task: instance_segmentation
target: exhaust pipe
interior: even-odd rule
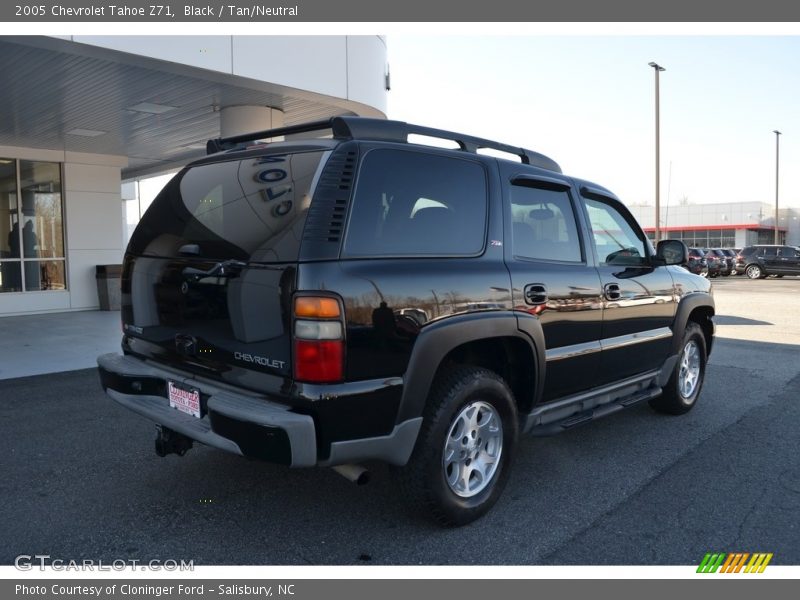
[[[371,477],[370,472],[361,465],[351,464],[344,464],[331,467],[333,470],[355,484],[360,486],[368,483]]]

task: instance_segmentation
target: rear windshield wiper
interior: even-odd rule
[[[204,270],[192,267],[186,267],[181,271],[185,277],[197,280],[208,277],[234,277],[238,276],[242,269],[249,265],[245,262],[231,259],[217,263],[207,270]]]

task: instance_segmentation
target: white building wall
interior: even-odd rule
[[[278,36],[232,36],[232,73],[240,76],[268,81],[300,89],[317,92],[336,97],[349,99],[347,81],[347,38],[342,36],[285,37]]]
[[[739,203],[695,204],[672,206],[661,206],[661,227],[686,227],[752,225],[762,224],[774,216],[774,209],[768,204],[760,202],[743,202]],[[655,208],[650,205],[628,207],[642,227],[652,229],[655,225]]]
[[[128,162],[125,157],[98,155],[16,147],[0,147],[0,157],[63,163],[62,195],[65,236],[67,290],[0,294],[0,316],[44,312],[95,309],[99,307],[95,278],[95,266],[99,264],[120,264],[124,249],[122,206],[120,191],[121,168]]]
[[[359,102],[378,108],[385,114],[387,110],[387,98],[386,89],[388,69],[385,41],[381,36],[347,36],[347,44],[348,68],[347,72],[348,86],[348,97]]]
[[[179,36],[71,36],[73,41],[171,62],[254,79],[358,102],[386,113],[385,73],[387,68],[386,45],[382,36]]]
[[[679,206],[661,207],[661,225],[665,228],[715,228],[736,226],[735,233],[735,247],[743,247],[759,243],[758,233],[742,226],[753,228],[770,229],[774,228],[774,205],[762,202],[739,202],[741,203],[694,204]],[[800,209],[790,207],[780,209],[779,222],[781,229],[785,231],[785,243],[800,246]],[[643,228],[654,228],[654,207],[647,205],[629,206],[634,216]]]
[[[124,249],[123,218],[120,182],[122,164],[114,164],[114,157],[67,153],[64,174],[65,208],[66,216],[68,281],[71,309],[90,309],[99,307],[95,278],[95,266],[102,264],[117,264],[121,262]]]

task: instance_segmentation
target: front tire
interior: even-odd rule
[[[468,524],[485,514],[498,500],[507,481],[518,436],[518,417],[512,393],[503,379],[493,372],[479,367],[456,366],[439,375],[432,388],[418,440],[409,462],[400,472],[400,483],[405,496],[416,509],[425,512],[443,526],[458,526]]]
[[[684,414],[693,408],[700,393],[704,379],[706,369],[707,355],[706,341],[702,329],[697,323],[688,322],[681,344],[678,361],[668,382],[660,396],[650,401],[651,407],[658,412],[676,415]]]

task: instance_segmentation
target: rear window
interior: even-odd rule
[[[305,218],[310,201],[311,188],[324,152],[315,151],[262,156],[200,165],[182,171],[168,183],[145,214],[130,241],[128,252],[138,255],[173,256],[186,255],[217,259],[233,259],[263,262],[283,262],[297,260]]]
[[[377,148],[367,153],[360,168],[342,255],[349,257],[437,255],[442,256],[464,256],[480,254],[484,247],[487,207],[487,188],[485,171],[480,163],[470,160],[419,152]]]

